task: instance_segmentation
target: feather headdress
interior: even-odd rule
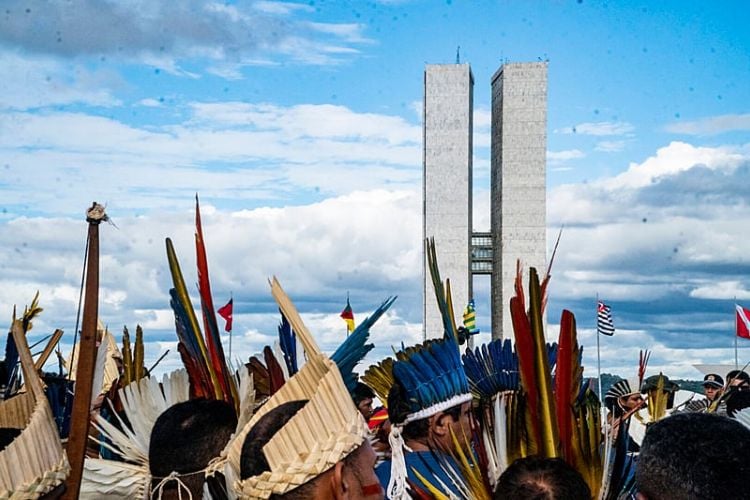
[[[27,332],[31,329],[32,307],[25,311],[23,320],[16,320],[14,315],[11,331],[18,353],[26,391],[0,403],[0,422],[2,426],[20,429],[20,433],[0,452],[0,498],[36,498],[45,494],[54,489],[64,482],[70,471],[69,462],[60,442],[57,427],[32,358],[26,339]]]
[[[472,400],[469,384],[462,366],[457,346],[452,335],[443,339],[426,341],[422,344],[404,349],[396,354],[397,359],[392,368],[393,377],[403,390],[403,401],[408,407],[408,412],[403,415],[397,415],[389,407],[389,413],[393,425],[389,439],[392,450],[391,474],[387,490],[387,496],[392,499],[408,498],[407,487],[407,471],[403,453],[405,445],[400,430],[409,423],[424,419],[443,411]]]
[[[288,320],[299,341],[304,347],[308,360],[253,416],[242,429],[237,432],[222,454],[226,459],[221,465],[228,480],[234,477],[233,486],[236,494],[245,497],[267,498],[273,493],[284,493],[312,479],[346,456],[364,442],[367,434],[366,424],[351,400],[338,367],[321,352],[293,304],[274,277],[271,283],[272,293],[283,314]],[[238,480],[240,459],[242,445],[248,433],[263,415],[285,402],[308,399],[309,403],[291,419],[264,448],[264,452],[272,471],[243,481]],[[298,439],[299,436],[309,436],[309,439]]]
[[[170,238],[166,238],[166,252],[174,287],[170,291],[170,301],[175,317],[176,332],[179,340],[178,349],[189,376],[191,385],[191,397],[196,398],[201,397],[226,401],[238,408],[238,391],[235,380],[231,375],[224,354],[216,319],[210,285],[206,252],[202,229],[199,204],[196,195],[196,230],[195,234],[198,283],[204,329],[202,333],[188,293],[173,244]]]

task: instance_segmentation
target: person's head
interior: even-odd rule
[[[543,458],[531,456],[517,460],[507,468],[499,478],[493,498],[499,500],[591,500],[591,493],[589,487],[581,475],[561,458]]]
[[[746,499],[748,494],[747,479],[750,475],[750,430],[734,420],[713,414],[699,413],[679,413],[663,419],[650,426],[642,443],[636,470],[636,479],[639,500],[674,500],[692,498],[707,500],[723,500]]]
[[[666,397],[666,408],[668,409],[673,407],[675,394],[679,389],[679,385],[668,378],[667,376],[660,373],[660,374],[650,376],[644,379],[640,389],[641,393],[646,394],[648,398],[655,398],[659,397],[659,391],[661,390],[662,395]]]
[[[352,399],[360,412],[367,421],[373,413],[373,400],[375,396],[373,390],[362,382],[358,382],[352,393]]]
[[[613,384],[607,392],[604,399],[605,405],[615,416],[619,416],[625,413],[643,406],[644,402],[643,398],[637,387],[637,380],[632,385],[629,380],[622,379]]]
[[[171,406],[157,418],[152,431],[149,446],[149,465],[152,478],[152,488],[156,487],[173,472],[179,474],[179,482],[189,489],[194,498],[201,498],[204,479],[203,471],[210,461],[219,455],[237,427],[237,417],[233,406],[223,401],[200,399],[188,401]],[[177,480],[169,480],[160,485],[162,498],[178,498],[180,485]]]
[[[705,395],[709,401],[713,401],[721,394],[724,385],[724,381],[720,375],[716,374],[707,374],[704,378],[703,383],[703,387]]]
[[[374,471],[375,455],[368,441],[366,439],[361,445],[327,470],[293,489],[281,495],[272,495],[270,499],[287,500],[302,500],[319,498],[342,499],[383,499],[382,490]],[[247,435],[242,447],[240,476],[242,480],[272,471],[263,452],[263,448],[289,421],[296,414],[309,402],[306,401],[292,401],[278,406],[260,418]]]
[[[745,387],[750,386],[750,376],[747,372],[740,370],[731,370],[727,375],[727,381],[728,387]]]
[[[452,434],[456,436],[461,443],[470,438],[472,425],[471,414],[471,401],[435,413],[425,418],[409,422],[403,425],[411,410],[402,386],[397,380],[390,389],[388,397],[388,414],[392,424],[403,426],[402,434],[407,445],[416,442],[429,448],[447,451],[454,449]]]

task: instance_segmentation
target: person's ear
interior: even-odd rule
[[[635,494],[635,498],[638,500],[648,500],[648,496],[647,498],[643,493],[639,492],[638,492]]]
[[[443,412],[439,412],[431,418],[430,425],[432,431],[435,435],[439,437],[443,437],[448,435],[450,431],[450,423],[453,419],[448,414]]]
[[[331,476],[331,491],[334,500],[346,500],[351,497],[351,486],[345,478],[344,475],[344,465],[343,461],[338,461],[332,469],[333,474]]]

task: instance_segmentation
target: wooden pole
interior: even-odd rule
[[[94,203],[87,213],[87,222],[89,223],[88,236],[89,243],[86,270],[85,298],[75,385],[75,391],[71,419],[71,427],[66,450],[71,469],[63,496],[64,500],[78,500],[88,437],[93,386],[93,382],[97,351],[98,293],[99,283],[99,224],[104,220],[108,220],[103,207]]]

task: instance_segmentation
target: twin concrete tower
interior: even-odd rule
[[[527,277],[529,267],[536,267],[541,275],[546,268],[546,136],[547,114],[547,62],[503,64],[492,78],[491,159],[491,232],[474,232],[472,224],[473,90],[474,80],[469,64],[427,65],[424,75],[423,147],[423,237],[434,237],[441,277],[450,278],[454,305],[458,321],[465,305],[473,298],[473,276],[479,274],[491,275],[492,338],[513,338],[508,302],[513,295],[517,259],[521,260]],[[442,337],[443,328],[425,258],[423,327],[425,338]]]

